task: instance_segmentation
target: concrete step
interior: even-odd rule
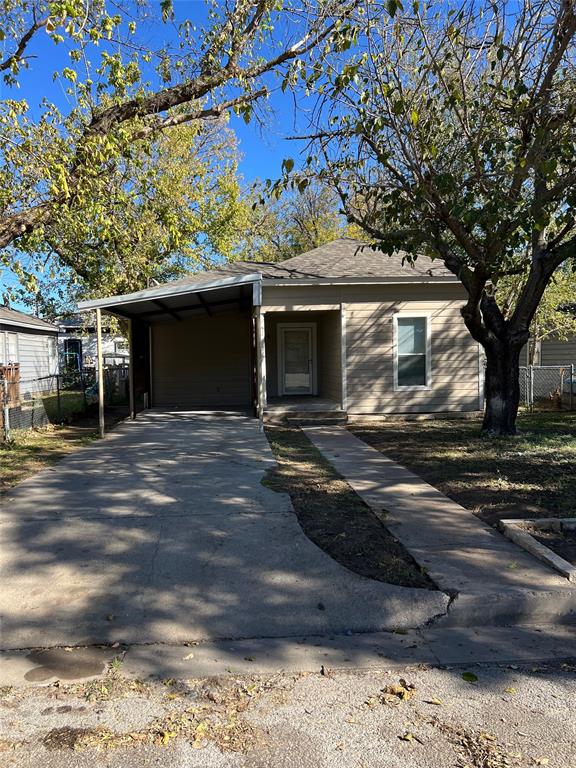
[[[300,426],[321,426],[342,425],[347,423],[348,417],[347,412],[339,412],[332,411],[324,413],[308,412],[286,414],[285,419],[288,423]]]
[[[530,625],[537,626],[573,626],[576,640],[576,589],[556,590],[509,589],[505,588],[498,592],[480,591],[476,593],[462,593],[453,598],[449,606],[447,614],[439,617],[432,622],[433,627],[505,627]]]
[[[338,410],[328,410],[320,411],[285,409],[287,410],[276,408],[265,413],[265,421],[271,423],[287,423],[300,426],[315,426],[338,425],[347,424],[348,416],[346,411]]]

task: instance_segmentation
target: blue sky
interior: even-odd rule
[[[271,111],[263,126],[254,121],[247,125],[242,118],[232,115],[230,124],[238,137],[241,156],[240,171],[246,183],[250,184],[255,179],[277,178],[280,174],[282,160],[288,156],[297,157],[298,147],[295,142],[286,140],[285,136],[294,134],[298,128],[292,93],[281,93],[275,76],[267,81],[273,90],[268,103]],[[53,79],[53,72],[70,65],[67,43],[56,46],[43,32],[34,41],[29,50],[31,56],[29,69],[21,71],[19,88],[10,88],[0,83],[0,98],[26,99],[32,110],[39,115],[41,101],[45,98],[56,104],[64,114],[73,105],[66,93],[67,81]],[[205,6],[201,0],[175,0],[175,25],[164,25],[156,21],[139,25],[138,39],[143,41],[152,48],[160,48],[162,44],[178,39],[174,26],[186,17],[200,24],[205,17]],[[0,287],[18,284],[15,276],[5,269],[0,268]]]

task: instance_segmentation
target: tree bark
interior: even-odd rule
[[[507,436],[516,434],[516,420],[520,399],[520,383],[519,379],[520,355],[522,344],[508,340],[495,339],[485,346],[486,358],[485,399],[485,411],[482,429],[485,434]]]

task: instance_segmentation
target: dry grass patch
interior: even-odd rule
[[[61,426],[48,426],[40,429],[16,431],[12,432],[12,442],[8,444],[0,441],[0,493],[4,492],[27,477],[52,465],[70,453],[90,443],[97,435],[93,428]]]
[[[279,466],[267,474],[263,484],[277,491],[289,494],[302,529],[308,537],[335,560],[355,573],[377,580],[401,586],[435,589],[435,585],[420,568],[396,538],[386,529],[384,524],[360,498],[313,445],[299,428],[268,426],[266,433]]]
[[[350,426],[351,431],[362,440],[414,472],[448,496],[492,524],[503,518],[552,517],[576,516],[576,413],[549,413],[521,414],[518,421],[520,434],[512,438],[489,438],[480,435],[480,420],[446,419],[414,421],[397,420],[375,424],[361,424]]]

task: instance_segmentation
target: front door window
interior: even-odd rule
[[[306,326],[298,325],[291,327],[287,325],[281,328],[280,338],[281,348],[281,394],[290,395],[299,395],[314,394],[314,330],[312,324]]]

